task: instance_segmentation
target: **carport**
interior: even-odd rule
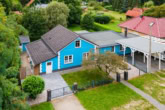
[[[126,47],[129,47],[131,50],[132,61],[132,65],[134,65],[134,54],[136,51],[140,52],[144,54],[143,61],[145,62],[146,57],[147,59],[147,72],[151,72],[150,71],[149,67],[150,69],[149,59],[150,61],[149,57],[150,59],[149,54],[149,40],[148,38],[140,37],[136,37],[134,38],[125,39],[117,40],[116,42],[122,45],[124,49],[124,56],[122,57],[125,57],[125,51]],[[165,50],[165,44],[159,43],[152,40],[151,41],[151,56],[155,56],[154,57],[159,59],[159,70],[161,70],[161,60],[163,59],[163,55],[162,55]]]

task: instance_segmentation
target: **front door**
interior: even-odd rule
[[[46,72],[47,74],[52,73],[52,62],[47,62],[46,68]]]

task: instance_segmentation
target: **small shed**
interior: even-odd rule
[[[30,41],[29,36],[19,36],[20,43],[20,47],[23,53],[24,52],[26,51],[26,46],[29,42],[30,44]]]

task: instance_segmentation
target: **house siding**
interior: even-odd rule
[[[52,70],[54,71],[58,69],[58,57],[57,56],[53,58],[42,63],[41,64],[41,68],[40,73],[46,73],[46,63],[51,61],[52,63]]]
[[[83,57],[83,53],[88,52],[91,50],[94,50],[95,46],[95,45],[88,42],[80,38],[77,38],[77,39],[71,43],[66,47],[61,50],[60,53],[60,69],[71,68],[69,67],[80,66],[82,63]],[[64,64],[64,56],[68,56],[66,55],[73,55],[73,63],[68,64]],[[81,47],[80,48],[76,48],[75,45],[75,41],[76,41],[79,40],[80,40],[81,44]]]
[[[26,50],[26,45],[29,43],[23,43],[22,46],[22,51],[25,52]]]
[[[118,55],[123,55],[124,53],[124,52],[120,50],[120,46],[122,45],[115,45],[114,48],[114,52]],[[108,51],[111,51],[112,53],[112,46],[108,46],[110,47],[104,47],[99,49],[99,53],[103,54]],[[131,49],[130,48],[126,48],[125,54],[127,54],[131,53]]]

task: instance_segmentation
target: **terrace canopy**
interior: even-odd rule
[[[122,45],[125,51],[126,46],[127,48],[128,46],[131,50],[132,56],[132,63],[134,66],[134,52],[138,51],[144,53],[144,63],[145,61],[145,57],[147,57],[147,72],[149,72],[148,67],[149,69],[149,59],[148,61],[149,57],[149,39],[144,37],[136,37],[134,38],[125,39],[117,40],[116,42]],[[159,43],[152,40],[151,43],[151,54],[154,55],[158,54],[159,55],[158,59],[159,57],[159,69],[161,69],[161,66],[162,54],[165,50],[165,44]]]

